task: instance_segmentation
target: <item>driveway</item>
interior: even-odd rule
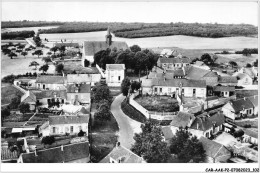
[[[111,106],[111,111],[117,122],[119,126],[119,137],[118,142],[119,140],[120,144],[129,149],[130,149],[132,144],[134,144],[134,138],[133,140],[134,133],[138,133],[142,131],[141,130],[140,125],[142,124],[130,118],[126,115],[125,115],[121,109],[121,104],[122,102],[125,98],[126,97],[121,94],[115,98]]]

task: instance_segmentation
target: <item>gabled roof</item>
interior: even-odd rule
[[[235,91],[235,87],[233,86],[217,86],[213,87],[214,92],[215,91],[219,91],[217,92],[222,91]]]
[[[42,76],[38,76],[36,79],[36,83],[40,83],[51,84],[64,84],[65,82],[65,77],[61,76],[53,76],[45,75],[40,75]]]
[[[126,42],[116,41],[112,41],[111,45],[108,44],[104,41],[84,41],[84,44],[83,49],[85,50],[83,50],[85,54],[85,56],[92,56],[96,53],[102,50],[106,50],[107,48],[114,49],[112,48],[117,48],[117,50],[123,49],[124,50],[128,49],[128,44],[127,46]]]
[[[162,129],[163,134],[166,140],[171,139],[174,135],[170,127],[171,126],[163,126]]]
[[[254,106],[255,107],[259,106],[258,105],[258,95],[256,95],[252,96],[248,97],[248,98]]]
[[[206,138],[202,136],[202,137],[199,138],[199,140],[202,144],[205,151],[206,151],[205,154],[210,157],[215,158],[219,157],[217,156],[229,155],[231,154],[224,146],[219,143],[216,142]]]
[[[125,64],[106,64],[106,70],[125,70]]]
[[[70,74],[71,78],[72,77],[79,74],[80,75],[81,74],[100,74],[99,70],[95,67],[83,67],[82,65],[75,63],[65,63],[64,66],[64,71],[66,74]],[[74,72],[79,73],[77,74],[73,74],[71,73],[76,73]],[[70,80],[68,77],[68,81]]]
[[[254,108],[254,106],[251,101],[247,98],[242,98],[244,99],[230,100],[231,107],[232,106],[236,113],[242,111],[243,109],[247,109]]]
[[[171,126],[178,127],[182,127],[184,128],[189,125],[191,121],[193,122],[195,118],[196,117],[192,114],[184,112],[177,112],[179,113],[175,116],[173,118],[170,124]]]
[[[79,43],[73,43],[66,42],[62,43],[54,43],[54,47],[55,46],[60,48],[61,46],[70,47],[75,47],[73,48],[79,47]]]
[[[180,63],[189,63],[192,61],[188,58],[183,58],[177,57],[175,58],[159,58],[159,61],[162,63],[173,63],[171,64]]]
[[[46,149],[37,151],[37,156],[35,156],[35,152],[26,153],[22,153],[20,157],[22,157],[23,163],[58,163],[69,162],[75,160],[81,159],[89,157],[89,143],[87,142],[80,142],[82,143],[78,143],[61,146],[53,148]],[[63,150],[62,152],[62,148],[63,146]]]
[[[114,161],[115,160],[118,162],[120,159],[120,163],[142,163],[143,161],[142,157],[139,156],[134,153],[128,149],[120,145],[121,146],[117,146],[100,162],[103,163],[109,163],[111,157]]]
[[[79,84],[79,86],[77,86],[74,84],[68,84],[67,87],[67,93],[90,93],[91,89],[91,85],[89,84]]]
[[[205,88],[206,86],[206,81],[204,80],[199,80],[183,79],[175,79],[167,80],[167,79],[165,80],[161,78],[155,78],[157,79],[152,79],[153,81],[153,86],[163,86],[176,87],[180,87],[180,83],[182,86],[183,87],[188,87]]]
[[[49,125],[53,125],[66,124],[77,124],[88,123],[89,121],[89,115],[85,115],[83,116],[49,116]]]
[[[186,70],[187,78],[192,79],[198,80],[205,76],[207,74],[211,72],[211,71],[196,67],[192,66],[190,66],[187,70],[187,72]]]
[[[176,50],[167,49],[163,49],[161,53],[160,54],[160,55],[164,55],[168,56],[173,55],[174,52],[175,54]]]
[[[210,71],[203,76],[204,77],[218,77],[219,75],[218,76],[217,72]]]
[[[237,82],[237,77],[233,76],[219,76],[218,82],[221,83],[237,83],[238,81]]]
[[[66,90],[45,90],[43,91],[37,92],[37,91],[33,93],[35,94],[37,99],[50,98],[54,98],[56,94],[56,97],[60,98],[64,98],[65,100],[66,96]]]
[[[36,102],[36,97],[31,91],[27,91],[21,98],[21,102],[23,102],[27,99],[32,100],[30,101]]]
[[[219,126],[225,122],[225,118],[223,114],[221,113],[215,113],[214,115],[210,117],[204,116],[203,117],[197,116],[193,123],[192,124],[190,128],[193,129],[198,130],[205,131],[209,129],[214,126],[214,123],[216,127]]]

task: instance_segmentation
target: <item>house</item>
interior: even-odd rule
[[[217,82],[223,86],[237,86],[238,83],[237,78],[238,77],[232,76],[219,76],[218,80],[219,81]]]
[[[160,57],[164,57],[168,58],[170,56],[177,56],[177,51],[175,50],[167,49],[163,49],[160,54]]]
[[[245,74],[248,75],[253,81],[256,77],[257,80],[258,74],[258,68],[257,67],[253,67],[247,68],[243,67],[235,73],[234,72],[233,76],[237,76],[239,74]]]
[[[48,107],[55,104],[55,103],[59,103],[60,106],[65,103],[67,98],[66,91],[67,90],[44,90],[40,91],[34,91],[33,93],[35,94],[37,101],[36,100],[37,105],[41,106],[42,107]]]
[[[231,100],[222,107],[222,110],[226,118],[233,120],[248,116],[252,116],[254,112],[254,106],[251,101],[247,98],[241,98],[243,99]]]
[[[64,135],[68,134],[73,135],[77,135],[80,131],[81,130],[87,133],[85,134],[88,135],[88,131],[89,115],[73,116],[68,116],[64,115],[66,116],[50,116],[48,117],[48,121],[39,128],[39,134],[40,132],[43,136],[58,135]]]
[[[18,86],[22,85],[20,86],[30,87],[34,87],[35,86],[36,78],[33,78],[29,77],[27,78],[23,78],[15,79],[13,83],[14,83],[14,85]]]
[[[253,95],[255,96],[251,96],[247,98],[250,100],[254,107],[254,115],[258,115],[258,95]]]
[[[206,157],[206,163],[225,163],[227,162],[230,157],[231,159],[231,153],[226,147],[221,144],[211,140],[202,136],[202,137],[199,138],[199,140],[202,144],[205,151]]]
[[[179,79],[169,79],[169,80],[163,77],[164,78],[159,78],[151,79],[152,81],[152,87],[151,85],[152,90],[152,94],[165,95],[180,95],[180,93],[185,97],[198,97],[205,98],[206,96],[206,82],[203,80],[199,80]]]
[[[53,76],[45,75],[41,75],[36,78],[36,83],[35,81],[36,88],[44,90],[62,90],[66,89],[65,86],[66,82],[66,78],[62,76]]]
[[[175,58],[159,58],[157,62],[157,66],[166,70],[173,70],[177,68],[181,68],[184,67],[189,66],[191,61],[190,58],[183,58],[178,56]]]
[[[32,92],[28,90],[29,91],[25,91],[27,92],[21,97],[21,103],[28,103],[30,106],[30,110],[35,110],[36,106],[36,96],[32,93],[34,92]]]
[[[57,42],[53,44],[53,48],[54,46],[60,48],[63,46],[67,47],[68,48],[79,48],[79,43],[65,42],[60,43],[62,42]]]
[[[253,144],[258,145],[258,132],[257,132],[253,130],[244,128],[243,130],[244,132],[243,138],[243,142],[247,142]]]
[[[75,143],[66,145],[62,145],[57,147],[47,149],[39,150],[35,150],[34,152],[24,153],[21,154],[17,162],[20,163],[85,163],[89,162],[90,158],[89,149],[89,143],[87,142],[81,142],[79,143]]]
[[[235,74],[235,76],[233,75],[235,77],[237,77],[237,82],[238,80],[237,85],[239,86],[248,85],[252,85],[253,84],[253,80],[248,74],[244,73],[239,73]]]
[[[121,145],[120,146],[120,142],[117,142],[116,147],[103,159],[102,159],[100,163],[145,163],[145,162],[142,157],[139,156],[134,153],[128,149]]]
[[[210,138],[220,131],[224,130],[223,129],[223,124],[225,123],[225,119],[224,114],[218,112],[210,116],[206,114],[204,114],[196,116],[196,117],[189,129],[189,132],[199,138],[202,136],[207,137],[205,138]]]
[[[176,116],[174,116],[170,124],[170,128],[173,134],[175,134],[179,128],[187,128],[191,127],[192,123],[194,122],[195,118],[194,114],[189,113],[180,111]]]
[[[124,50],[128,49],[128,44],[127,46],[126,42],[116,41],[112,41],[112,36],[109,28],[108,28],[106,37],[106,41],[84,41],[83,46],[83,47],[82,66],[85,67],[85,60],[87,60],[90,62],[94,62],[94,55],[98,52],[102,50],[105,50],[109,48],[111,49]]]
[[[235,95],[235,87],[233,86],[215,86],[214,85],[213,90],[214,95],[221,97],[229,97]]]
[[[82,84],[68,84],[67,87],[67,102],[71,103],[69,104],[79,105],[83,105],[87,107],[90,107],[91,100],[90,96],[91,90],[91,86],[90,84],[86,84],[80,83]]]
[[[193,63],[193,66],[199,68],[206,70],[210,70],[210,67],[206,65],[203,61],[196,61],[194,65]]]
[[[125,64],[106,64],[106,72],[105,70],[106,81],[109,87],[110,86],[120,86],[125,76]]]

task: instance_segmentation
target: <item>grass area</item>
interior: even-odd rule
[[[24,122],[29,120],[29,118],[34,114],[32,113],[26,113],[24,114],[13,114],[4,119],[4,122]]]
[[[41,125],[45,123],[47,120],[48,122],[48,117],[51,116],[53,116],[53,114],[47,113],[40,113],[36,114],[30,121],[28,121],[26,125],[28,126],[33,125]]]
[[[110,121],[108,121],[101,125],[94,123],[94,125],[90,127],[92,128],[90,135],[89,133],[89,138],[92,145],[89,147],[91,147],[90,150],[92,156],[91,160],[95,163],[96,163],[100,162],[103,158],[109,154],[115,146],[118,138],[117,133],[119,129],[118,125],[114,117],[112,116]]]
[[[122,111],[128,116],[132,119],[137,121],[143,123],[147,120],[145,116],[133,107],[128,103],[127,102],[126,98],[122,103],[121,106]]]
[[[249,56],[245,56],[241,54],[217,54],[218,60],[217,58],[216,63],[220,64],[221,63],[228,63],[230,61],[235,61],[238,65],[240,67],[245,67],[247,63],[251,64],[256,60],[258,56],[257,54],[253,54]]]
[[[9,104],[13,98],[18,97],[16,96],[21,96],[25,93],[23,93],[19,90],[17,89],[13,86],[5,86],[7,87],[2,87],[1,90],[1,103],[2,105],[7,104]]]
[[[146,109],[149,111],[166,112],[174,112],[179,110],[178,101],[175,99],[169,96],[137,96],[135,99],[135,101],[141,105]]]
[[[249,120],[251,119],[245,120],[246,119],[241,120],[237,120],[236,119],[235,124],[242,127],[245,127],[245,125],[250,125],[252,129],[253,128],[258,128],[258,119],[259,118],[255,119]]]
[[[258,90],[236,90],[236,97],[238,98],[242,98],[251,96],[258,95]]]

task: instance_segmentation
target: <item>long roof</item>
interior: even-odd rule
[[[81,64],[77,63],[65,63],[64,66],[64,72],[67,74],[73,75],[84,74],[100,74],[99,70],[95,67],[83,67]],[[74,73],[76,72],[76,74],[72,74]],[[68,77],[68,81],[70,80]]]
[[[212,88],[214,89],[212,90],[217,91],[235,91],[235,87],[233,86],[216,86]]]
[[[62,43],[54,43],[54,47],[55,46],[60,48],[61,46],[70,47],[75,47],[73,48],[79,47],[79,43],[72,43],[68,42],[64,42]]]
[[[237,82],[237,77],[233,76],[219,76],[218,82],[221,83],[237,83],[238,81]]]
[[[175,58],[159,58],[159,61],[162,63],[173,63],[171,64],[180,63],[189,63],[192,61],[188,58],[181,58],[177,57]]]
[[[36,98],[35,94],[32,93],[34,92],[28,91],[21,97],[21,102],[22,102],[26,99],[28,98],[35,102],[36,102]]]
[[[83,116],[49,116],[49,125],[53,125],[66,124],[77,124],[88,123],[89,121],[89,115],[85,115]]]
[[[37,99],[50,98],[54,98],[55,94],[56,96],[57,97],[64,98],[65,100],[66,96],[66,90],[46,90],[42,91],[39,91],[41,92],[35,91],[34,94],[35,94]]]
[[[235,112],[239,112],[243,110],[244,109],[249,109],[254,107],[253,103],[247,98],[241,98],[243,99],[231,100],[230,99],[231,106],[234,108]]]
[[[64,84],[65,82],[65,77],[61,76],[53,76],[45,75],[40,75],[42,76],[38,76],[36,79],[36,83],[40,83],[51,84]]]
[[[163,134],[166,140],[171,139],[174,135],[170,127],[171,126],[163,126],[162,129]]]
[[[181,127],[185,128],[190,122],[190,121],[194,121],[195,117],[193,114],[184,112],[180,112],[175,116],[174,116],[170,124],[172,126],[177,127]]]
[[[25,163],[58,163],[69,162],[75,160],[89,157],[89,143],[87,142],[80,142],[82,143],[78,143],[66,145],[63,146],[63,152],[62,150],[62,146],[57,147],[48,149],[40,150],[36,152],[37,154],[37,156],[35,156],[35,152],[26,153],[22,153],[21,156],[24,164]]]
[[[125,70],[125,64],[106,64],[106,70]]]
[[[74,84],[68,84],[67,87],[67,93],[76,93],[76,90],[78,90],[77,93],[90,93],[91,89],[91,85],[89,84],[79,84],[79,86],[77,86]]]
[[[187,69],[186,74],[187,78],[192,79],[196,79],[198,80],[204,77],[204,76],[207,77],[209,76],[205,76],[209,73],[211,73],[211,71],[196,67],[192,66],[191,66]]]
[[[124,49],[122,50],[128,49],[128,44],[127,46],[126,42],[116,41],[112,41],[111,45],[108,44],[104,41],[84,41],[84,50],[83,50],[85,54],[85,56],[92,56],[96,53],[102,50],[106,50],[107,48],[114,49],[112,48],[117,48],[117,50]]]
[[[175,79],[167,80],[167,79],[165,80],[161,78],[155,78],[157,79],[152,79],[153,81],[153,86],[161,86],[176,87],[180,87],[180,83],[182,86],[183,87],[190,87],[201,88],[205,88],[206,86],[206,81],[204,80],[200,80],[184,79]]]

